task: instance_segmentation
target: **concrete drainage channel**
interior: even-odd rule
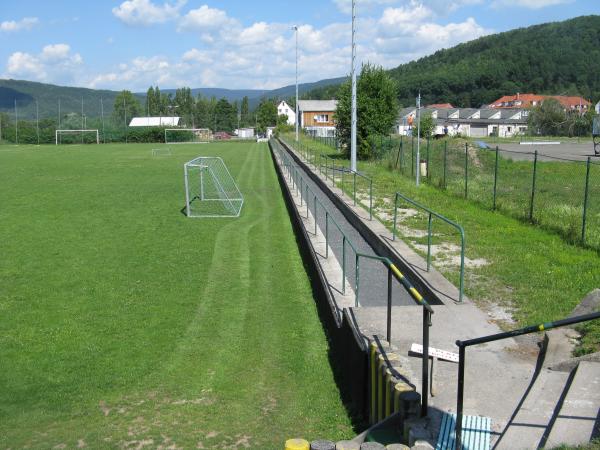
[[[406,288],[396,278],[389,295],[390,263],[396,264],[432,304],[434,311],[430,347],[457,352],[453,342],[501,332],[498,326],[466,298],[463,303],[457,302],[459,291],[436,271],[426,272],[425,262],[401,241],[392,241],[390,232],[375,219],[370,221],[368,212],[352,205],[342,192],[309,167],[289,145],[273,140],[269,145],[304,259],[312,280],[321,318],[328,332],[332,354],[342,375],[337,381],[345,401],[369,421],[371,427],[353,439],[335,444],[325,441],[316,441],[311,444],[301,440],[290,440],[285,448],[336,448],[340,449],[379,448],[376,443],[385,443],[390,448],[454,448],[438,441],[438,435],[452,421],[451,412],[456,411],[457,363],[432,358],[430,362],[409,352],[414,343],[423,345],[425,334],[421,334],[424,309],[415,305]],[[465,417],[477,424],[484,423],[488,425],[470,437],[479,441],[479,445],[470,444],[464,448],[535,448],[540,441],[527,441],[513,435],[514,419],[528,406],[527,397],[539,385],[544,389],[547,370],[543,366],[544,351],[540,354],[535,334],[528,338],[508,339],[470,350],[466,373],[467,384],[465,410],[479,415]],[[559,413],[565,387],[544,394],[556,397],[554,412]],[[549,345],[551,360],[559,358]],[[550,414],[549,425],[556,422],[555,414]],[[354,252],[364,254],[365,258],[355,258]],[[578,381],[567,376],[569,384]],[[541,411],[539,415],[546,417],[548,411]]]

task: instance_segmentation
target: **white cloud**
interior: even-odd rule
[[[55,44],[45,46],[39,54],[33,54],[22,52],[14,52],[9,56],[6,67],[6,76],[11,77],[28,79],[45,82],[69,81],[74,80],[81,69],[83,64],[83,59],[80,54],[71,52],[70,46],[66,44]]]
[[[95,67],[86,67],[81,56],[64,43],[44,46],[38,53],[14,52],[8,59],[5,72],[10,76],[64,84],[71,83],[95,88],[126,89],[144,92],[150,84],[169,88],[181,87],[274,88],[295,83],[295,34],[290,23],[260,21],[244,24],[224,10],[203,5],[187,11],[181,10],[184,1],[148,0],[123,0],[113,13],[127,23],[146,25],[171,19],[176,31],[190,33],[180,40],[191,44],[177,53],[147,54],[118,61],[100,70]],[[477,38],[490,32],[471,18],[450,23],[436,10],[435,3],[442,0],[360,0],[376,6],[374,10],[363,13],[358,23],[357,45],[358,63],[371,62],[389,68],[429,54],[439,49]],[[351,25],[347,17],[343,22],[320,26],[298,23],[299,77],[301,83],[348,75],[350,68],[350,54]],[[462,5],[480,0],[449,0],[447,4]]]
[[[493,0],[492,7],[498,8],[504,6],[521,7],[531,9],[539,9],[544,8],[550,6],[573,3],[575,0]]]
[[[236,26],[239,23],[234,19],[230,18],[225,11],[204,5],[197,9],[190,10],[186,15],[181,18],[178,28],[179,31],[197,31],[203,33],[210,31]]]
[[[180,0],[174,4],[167,2],[161,6],[153,3],[149,0],[126,0],[118,6],[112,9],[112,13],[120,20],[129,25],[139,25],[146,26],[159,23],[163,23],[178,18],[180,9],[185,5],[186,0]]]
[[[39,19],[36,17],[26,17],[18,21],[4,21],[0,23],[0,31],[5,32],[15,32],[23,30],[30,30],[39,23]]]

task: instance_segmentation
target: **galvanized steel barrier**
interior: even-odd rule
[[[431,317],[434,311],[428,303],[406,277],[389,258],[366,254],[358,251],[354,243],[346,235],[335,219],[319,199],[313,189],[309,187],[299,167],[286,151],[281,149],[277,143],[272,146],[286,173],[288,181],[292,184],[294,190],[300,197],[300,208],[306,204],[306,215],[308,219],[310,212],[310,200],[313,205],[314,235],[317,235],[318,220],[317,211],[317,205],[325,212],[325,258],[329,258],[329,248],[330,238],[329,223],[333,224],[342,236],[342,281],[341,292],[345,295],[346,273],[346,247],[348,246],[355,252],[355,275],[353,284],[355,292],[355,307],[360,307],[359,300],[360,262],[362,258],[379,261],[388,269],[387,294],[387,311],[386,334],[387,341],[391,343],[392,284],[392,278],[396,279],[407,291],[415,303],[421,306],[423,310],[422,337],[424,350],[422,357],[422,398],[421,415],[427,416],[429,389],[429,328],[431,324]]]

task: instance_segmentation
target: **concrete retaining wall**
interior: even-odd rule
[[[368,341],[363,337],[358,328],[350,310],[344,309],[342,314],[338,315],[334,300],[329,289],[329,285],[322,271],[308,235],[302,224],[301,219],[294,205],[290,191],[279,166],[272,153],[273,161],[284,197],[291,219],[302,257],[311,282],[321,321],[326,332],[329,342],[329,357],[344,404],[350,407],[350,414],[355,422],[366,421],[369,415],[367,398],[368,394]]]

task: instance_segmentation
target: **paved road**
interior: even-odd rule
[[[359,269],[359,301],[362,307],[387,305],[387,268],[380,262],[361,258]],[[309,191],[309,205],[311,213],[315,216],[314,207],[314,195],[318,200],[322,204],[342,230],[355,247],[358,252],[369,255],[377,255],[373,249],[335,206],[328,197],[310,178],[300,167],[304,182],[308,183]],[[342,261],[342,234],[329,219],[329,244],[338,261]],[[414,302],[402,285],[394,279],[393,284],[393,305],[397,306],[406,305],[414,305]],[[350,247],[346,244],[346,264],[347,276],[353,286],[355,278],[355,254]],[[322,206],[317,203],[317,222],[320,229],[325,233],[325,212]]]
[[[588,157],[592,157],[592,161],[600,162],[600,157],[595,156],[593,146],[591,142],[587,143],[565,143],[545,145],[541,144],[528,145],[514,144],[498,144],[503,157],[515,160],[534,160],[533,152],[537,150],[539,160],[552,161],[574,160],[579,161],[586,161]],[[490,146],[495,148],[495,144]]]

